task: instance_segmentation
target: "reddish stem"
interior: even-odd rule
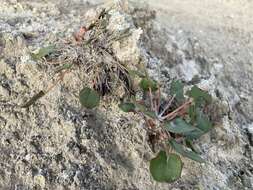
[[[172,112],[161,118],[164,120],[165,119],[171,120],[178,116],[179,115],[183,115],[181,114],[185,113],[186,109],[192,104],[193,100],[191,99],[189,100],[182,105]]]

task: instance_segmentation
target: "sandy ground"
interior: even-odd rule
[[[233,28],[249,32],[253,30],[253,23],[252,19],[253,14],[251,10],[252,10],[253,6],[251,1],[243,0],[231,0],[233,1],[225,0],[215,0],[211,1],[205,0],[181,0],[183,1],[175,0],[170,0],[169,2],[165,0],[156,0],[158,1],[148,0],[149,4],[153,7],[159,10],[158,14],[161,15],[161,19],[165,22],[170,20],[174,20],[180,23],[183,23],[183,26],[187,25],[186,22],[189,25],[199,27],[229,28]],[[171,16],[173,18],[167,18]]]
[[[253,13],[252,11],[253,5],[252,1],[242,0],[214,0],[210,1],[206,0],[172,0],[168,1],[164,0],[156,0],[158,1],[149,0],[148,2],[152,8],[157,9],[158,17],[159,21],[166,26],[171,28],[175,27],[192,32],[198,37],[201,38],[202,43],[207,43],[207,47],[210,47],[211,51],[217,54],[229,55],[229,54],[233,55],[234,53],[241,54],[247,53],[247,55],[240,57],[247,57],[252,58],[252,41],[253,19],[252,21]],[[240,44],[239,48],[234,48],[235,44]]]

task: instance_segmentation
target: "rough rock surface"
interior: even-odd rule
[[[115,9],[112,13],[111,29],[120,29],[119,26],[132,28],[132,35],[126,39],[126,44],[120,44],[115,41],[114,47],[119,59],[127,63],[141,60],[146,64],[151,75],[165,85],[172,77],[180,78],[188,85],[197,84],[210,92],[219,102],[221,106],[216,110],[211,110],[215,120],[217,115],[217,123],[212,132],[196,142],[198,148],[208,163],[203,165],[184,159],[184,170],[180,180],[172,184],[157,184],[151,179],[148,169],[148,160],[153,156],[146,140],[145,132],[142,128],[140,118],[133,115],[122,114],[117,107],[117,102],[112,102],[109,106],[103,103],[97,110],[89,111],[81,109],[76,95],[82,86],[82,73],[77,70],[66,76],[63,82],[29,109],[23,109],[19,106],[30,96],[42,89],[48,82],[52,76],[51,65],[39,64],[31,60],[29,52],[60,37],[64,38],[69,36],[86,22],[86,10],[95,6],[81,1],[31,1],[27,0],[17,1],[4,0],[0,7],[0,131],[0,165],[0,189],[99,189],[139,190],[170,189],[253,189],[253,166],[252,162],[253,140],[253,97],[253,71],[252,56],[249,51],[252,44],[245,42],[246,38],[238,39],[233,36],[224,47],[244,52],[241,56],[223,51],[223,55],[219,55],[215,41],[220,39],[214,37],[205,39],[202,35],[195,36],[195,31],[185,31],[176,26],[170,28],[162,26],[159,20],[152,20],[154,12],[139,8],[130,14]]]

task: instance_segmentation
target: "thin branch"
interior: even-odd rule
[[[160,115],[159,113],[159,117],[162,117],[164,113],[168,110],[174,100],[176,95],[173,95],[173,96],[169,101],[165,108],[161,113]]]
[[[158,101],[157,106],[158,104],[158,108],[157,112],[159,113],[160,104],[161,100],[161,90],[159,85],[158,88]]]
[[[152,91],[150,87],[149,86],[149,90],[150,102],[152,111],[154,111],[153,98]]]
[[[182,105],[172,112],[161,118],[164,120],[166,119],[171,120],[175,118],[182,110],[187,108],[192,104],[193,100],[191,99],[189,100]]]
[[[157,99],[155,97],[153,100],[154,110],[157,117],[158,115],[158,111],[159,107],[158,109]]]

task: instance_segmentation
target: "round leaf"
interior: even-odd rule
[[[182,162],[179,156],[176,154],[171,153],[167,156],[165,151],[160,151],[158,155],[150,161],[150,170],[151,174],[154,179],[155,180],[159,182],[173,182],[179,178],[180,178],[182,170]]]
[[[99,94],[95,91],[87,87],[85,87],[80,91],[79,96],[79,98],[81,105],[89,109],[91,109],[97,106],[98,106],[100,99],[100,98]]]

